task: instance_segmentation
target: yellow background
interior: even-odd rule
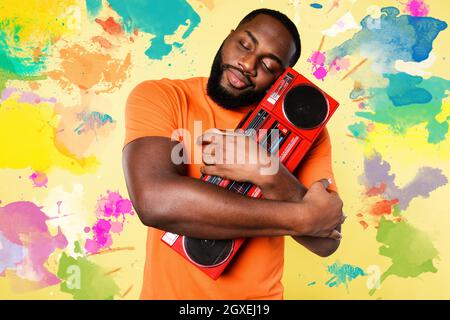
[[[189,2],[201,18],[200,24],[185,41],[182,50],[175,50],[161,60],[150,60],[144,53],[151,35],[140,33],[133,44],[119,46],[115,55],[124,58],[127,52],[131,52],[131,64],[128,77],[116,91],[90,95],[88,102],[115,119],[115,128],[106,135],[96,137],[86,150],[85,155],[95,155],[100,165],[81,174],[60,165],[47,169],[48,183],[47,188],[34,188],[27,177],[33,171],[29,168],[1,168],[0,173],[0,192],[2,205],[16,201],[32,201],[37,204],[51,206],[50,194],[53,188],[62,187],[67,194],[73,192],[76,185],[81,185],[83,190],[78,202],[65,209],[75,213],[62,224],[63,231],[73,239],[83,239],[83,226],[92,225],[95,219],[93,212],[98,196],[108,190],[118,190],[122,196],[127,197],[121,164],[121,151],[124,134],[124,105],[128,94],[134,86],[145,79],[180,78],[208,75],[213,57],[224,38],[246,13],[258,7],[272,8],[284,12],[297,23],[302,39],[302,55],[295,68],[339,101],[341,105],[328,126],[332,141],[335,177],[345,205],[344,210],[348,217],[343,228],[343,241],[337,252],[328,258],[316,257],[288,239],[286,243],[284,282],[286,299],[450,299],[450,236],[448,232],[450,224],[449,200],[450,188],[448,184],[432,192],[429,198],[416,198],[409,205],[407,218],[410,223],[430,235],[439,253],[439,259],[433,261],[438,273],[425,273],[415,278],[389,277],[373,295],[369,295],[368,277],[360,277],[348,282],[348,286],[329,287],[324,283],[333,276],[327,272],[327,266],[337,261],[357,266],[366,271],[369,266],[379,266],[381,273],[389,267],[391,261],[377,252],[380,245],[376,240],[376,229],[371,225],[364,231],[355,214],[368,209],[363,202],[364,187],[358,183],[358,178],[363,172],[364,155],[368,153],[367,144],[349,136],[348,125],[358,121],[354,114],[359,109],[348,97],[354,82],[349,78],[341,82],[339,77],[328,77],[323,81],[315,80],[311,73],[311,66],[306,59],[320,46],[321,34],[349,10],[358,23],[367,13],[371,5],[404,7],[400,1],[341,0],[337,8],[326,14],[334,1],[316,1],[324,6],[320,10],[309,7],[314,1],[225,0],[205,1],[190,0]],[[425,165],[440,168],[445,176],[450,177],[449,138],[437,145],[427,145],[425,129],[419,126],[405,135],[386,134],[377,141],[374,147],[391,165],[391,171],[396,174],[397,184],[402,185],[413,179],[418,168]],[[125,224],[123,233],[114,237],[113,247],[134,247],[135,249],[92,256],[91,260],[108,270],[121,269],[112,275],[123,292],[132,287],[124,299],[138,299],[141,284],[145,250],[146,230],[135,215]],[[0,299],[71,299],[71,295],[61,292],[58,285],[38,290],[18,293],[10,290],[14,275],[8,273],[6,277],[0,277]],[[435,76],[450,79],[450,69],[447,62],[450,39],[450,31],[448,27],[439,34],[433,45],[433,52],[438,58],[428,70]],[[73,24],[80,27],[78,31],[63,36],[68,43],[81,43],[102,30],[94,22],[88,22],[84,2],[75,2],[82,14]],[[65,105],[72,105],[83,98],[82,90],[69,92],[62,90],[53,79],[45,79],[35,92],[44,97],[54,96]],[[449,22],[450,1],[427,0],[430,10],[429,16]],[[325,39],[322,50],[328,50],[351,38],[357,30],[352,30]],[[10,80],[7,85],[30,90],[29,81]],[[48,269],[56,273],[59,252],[49,258]],[[52,222],[52,231],[58,225]]]

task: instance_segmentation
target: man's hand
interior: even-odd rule
[[[280,165],[279,159],[260,146],[255,139],[244,134],[242,130],[224,132],[216,129],[207,132],[197,139],[197,143],[203,145],[202,152],[203,161],[206,165],[200,170],[204,174],[219,176],[226,179],[234,180],[240,182],[250,182],[256,185],[260,186],[266,183],[270,179],[270,175],[277,174]]]
[[[322,179],[312,184],[310,188],[306,193],[302,201],[306,206],[309,213],[305,225],[305,233],[310,236],[317,237],[328,237],[333,239],[340,240],[341,234],[336,229],[345,221],[345,216],[342,211],[343,205],[342,201],[336,192],[327,190],[328,186],[330,182],[326,179]]]
[[[302,184],[282,165],[279,173],[275,176],[273,176],[271,183],[261,187],[264,197],[268,199],[283,201],[290,201],[304,203],[303,198],[309,190]],[[345,218],[341,211],[337,210],[335,214],[341,213],[342,217],[341,221],[331,233],[329,238],[305,235],[301,236],[293,236],[292,238],[297,242],[309,250],[322,257],[327,257],[336,251],[340,244],[341,234],[341,224],[344,222]],[[318,192],[313,189],[310,193],[307,200],[309,206],[311,207],[311,201],[319,195],[321,194],[327,197],[327,195],[321,190]],[[321,183],[326,192],[329,186],[330,182],[328,179],[322,179],[315,183]],[[306,221],[310,220],[309,224],[314,224],[313,219],[320,219],[318,215],[307,214]],[[321,219],[329,221],[325,215],[320,215]],[[335,192],[331,191],[331,192],[337,196]],[[315,211],[318,207],[313,205],[312,207],[316,207]],[[338,210],[341,206],[337,206]],[[306,232],[312,232],[307,230]],[[319,201],[324,201],[325,199]]]
[[[197,143],[204,145],[203,150],[203,160],[206,165],[200,169],[202,173],[242,182],[250,182],[260,187],[266,199],[298,202],[302,201],[308,209],[309,214],[300,222],[303,235],[312,237],[329,238],[340,241],[341,235],[337,229],[344,220],[342,209],[343,204],[337,193],[326,191],[330,183],[326,178],[315,182],[308,191],[283,165],[279,163],[279,159],[262,148],[254,138],[246,136],[240,131],[226,133],[216,129],[206,133],[199,138]],[[275,162],[278,170],[269,175],[262,174],[262,168],[273,166]]]

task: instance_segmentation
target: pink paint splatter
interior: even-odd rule
[[[335,58],[330,64],[328,72],[329,75],[334,75],[343,70],[348,70],[350,66],[350,60],[346,58]]]
[[[53,104],[57,102],[56,98],[52,97],[48,99],[43,98],[36,94],[32,92],[22,92],[21,95],[19,102],[25,103],[38,104],[42,102],[49,102]]]
[[[319,51],[314,51],[311,56],[306,60],[312,64],[312,72],[315,77],[320,80],[322,80],[326,77],[327,73],[327,71],[325,67],[324,66],[326,59],[326,58],[325,54]]]
[[[19,96],[18,102],[24,103],[37,104],[45,102],[48,102],[53,104],[57,102],[56,98],[55,97],[47,98],[40,97],[40,96],[32,92],[25,91],[21,91],[15,88],[7,88],[3,90],[2,94],[1,101],[7,100],[11,95],[15,94]]]
[[[87,239],[85,245],[86,252],[95,253],[102,249],[110,247],[113,243],[112,236],[113,233],[118,233],[122,232],[127,215],[134,215],[134,210],[133,212],[131,201],[122,197],[119,193],[107,191],[107,196],[103,196],[97,201],[96,214],[98,219],[91,229],[87,227],[83,230],[87,232],[91,231],[93,235],[91,239]]]
[[[68,243],[66,238],[59,227],[56,236],[51,235],[47,226],[46,221],[50,219],[40,208],[31,202],[14,202],[0,208],[0,233],[9,243],[22,251],[23,257],[20,261],[16,261],[14,270],[19,279],[27,282],[21,282],[17,285],[13,280],[12,284],[15,291],[23,291],[29,288],[36,289],[58,284],[60,281],[56,275],[47,270],[46,266],[48,258],[53,254],[56,249],[62,249],[66,248]]]
[[[429,14],[429,8],[427,4],[422,0],[409,0],[407,4],[406,3],[405,12],[406,12],[413,16],[421,17],[426,16]]]
[[[350,60],[346,58],[336,58],[329,64],[328,68],[325,66],[326,58],[325,52],[314,51],[311,56],[306,60],[311,63],[312,67],[312,72],[314,76],[318,79],[323,81],[327,75],[335,75],[340,71],[349,69],[350,65]]]
[[[14,88],[7,88],[3,90],[2,93],[1,101],[7,100],[11,95],[14,92],[18,90]]]
[[[314,65],[318,65],[323,66],[326,60],[326,58],[325,54],[319,51],[315,51],[307,61],[313,64]]]
[[[322,66],[319,66],[313,73],[313,74],[316,78],[323,81],[327,74],[327,70]]]
[[[31,175],[29,177],[31,181],[32,179],[34,186],[35,187],[47,187],[48,179],[45,173],[36,171]]]

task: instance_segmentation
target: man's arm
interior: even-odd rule
[[[247,237],[291,235],[291,236],[308,235],[324,237],[339,237],[333,229],[341,218],[339,211],[341,204],[339,199],[316,186],[318,192],[307,201],[293,202],[258,199],[243,196],[194,178],[186,177],[184,165],[175,165],[171,160],[171,151],[176,142],[164,137],[143,137],[128,143],[123,150],[123,166],[128,190],[134,206],[141,220],[145,225],[172,232],[198,238],[213,239],[225,239]]]
[[[267,199],[287,201],[302,201],[308,189],[302,184],[284,167],[280,167],[278,174],[274,176],[268,176],[266,181],[262,188],[263,195]],[[291,236],[295,241],[314,253],[322,257],[326,257],[334,253],[340,245],[340,239],[325,238],[321,237],[301,236]],[[336,230],[341,234],[341,224],[337,224]],[[327,187],[328,181],[324,180],[323,182],[325,187]]]

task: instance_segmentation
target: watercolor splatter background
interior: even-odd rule
[[[450,70],[448,66],[450,5],[447,1],[429,0],[375,1],[355,0],[291,1],[161,0],[146,1],[90,0],[26,1],[2,0],[0,8],[0,299],[137,299],[141,287],[146,234],[129,201],[121,168],[121,151],[124,134],[124,104],[130,90],[140,81],[164,77],[177,78],[208,75],[211,61],[225,36],[248,11],[260,7],[276,8],[291,17],[301,32],[303,43],[301,59],[295,67],[342,103],[329,126],[333,144],[333,167],[348,218],[344,227],[342,245],[337,253],[325,259],[314,256],[288,239],[286,247],[286,266],[283,280],[287,299],[339,298],[344,299],[450,298],[450,211],[448,205],[450,166],[449,124],[450,120]]]

